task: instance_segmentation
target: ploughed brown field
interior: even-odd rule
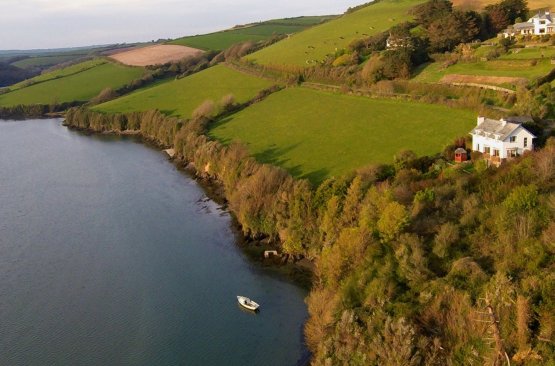
[[[122,52],[111,55],[110,57],[124,64],[132,66],[144,66],[162,64],[169,62],[177,61],[188,56],[195,56],[204,52],[201,50],[189,47],[177,45],[155,45],[146,47],[134,49],[129,51]]]

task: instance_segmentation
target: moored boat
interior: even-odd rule
[[[260,305],[254,301],[246,297],[242,296],[237,296],[237,299],[240,305],[247,309],[255,311],[258,310],[258,309]]]

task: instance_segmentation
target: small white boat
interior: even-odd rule
[[[243,296],[237,296],[238,301],[240,305],[247,309],[255,311],[259,308],[259,304],[248,298]]]

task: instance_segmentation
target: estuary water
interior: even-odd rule
[[[163,153],[142,144],[132,137],[90,136],[63,127],[59,119],[46,120],[0,121],[0,365],[295,365],[306,353],[302,337],[302,327],[307,315],[304,299],[306,291],[249,261],[236,245],[229,214],[206,197],[195,181],[176,169]],[[261,304],[261,312],[256,314],[239,308],[235,295],[249,296]]]

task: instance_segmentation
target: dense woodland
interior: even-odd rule
[[[36,75],[34,72],[22,69],[12,65],[10,65],[11,59],[4,62],[0,61],[0,87],[3,87],[11,85],[32,77]]]

